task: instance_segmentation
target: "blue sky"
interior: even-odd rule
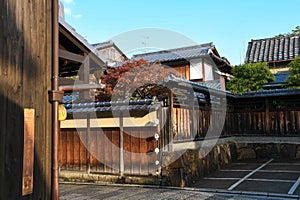
[[[249,1],[237,0],[180,0],[75,0],[62,0],[65,8],[65,18],[67,22],[75,28],[77,32],[86,38],[89,43],[96,43],[114,39],[123,51],[130,54],[122,42],[118,40],[127,33],[136,30],[143,30],[145,31],[136,33],[136,39],[130,39],[126,42],[133,41],[142,48],[148,45],[157,49],[178,47],[191,44],[188,42],[184,43],[180,42],[183,37],[176,37],[180,35],[198,44],[213,42],[220,54],[226,57],[233,65],[243,63],[248,42],[252,39],[260,39],[274,36],[280,33],[286,33],[290,31],[300,24],[300,13],[299,15],[300,4],[300,0],[253,0]],[[167,37],[166,35],[158,42],[166,44],[164,45],[155,47],[151,41],[155,37],[148,32],[149,28],[165,30],[165,34],[172,32],[176,33],[174,37]],[[165,40],[172,40],[171,44]]]

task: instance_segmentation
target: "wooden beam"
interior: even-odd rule
[[[75,37],[67,30],[61,25],[60,24],[59,31],[59,32],[63,34],[66,37],[83,52],[86,53],[90,53],[90,50]]]
[[[83,62],[85,58],[84,57],[84,56],[77,54],[67,51],[60,49],[59,50],[59,57],[65,59],[81,63]]]
[[[202,79],[204,83],[206,81],[205,72],[205,62],[203,57],[202,60]]]

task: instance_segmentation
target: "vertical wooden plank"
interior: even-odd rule
[[[144,150],[145,146],[145,142],[147,138],[145,138],[144,134],[143,136],[144,131],[140,129],[138,129],[138,135],[140,139],[139,146],[139,152],[141,153],[139,159],[139,174],[143,174],[148,171],[145,167],[145,163],[147,163],[147,156],[145,156],[146,152]],[[158,118],[159,120],[159,115]],[[158,129],[159,131],[159,128]]]
[[[97,135],[96,131],[95,131],[91,129],[89,137],[90,142],[89,144],[90,148],[89,146],[90,162],[90,172],[96,171],[97,162],[96,155],[97,157],[96,151],[97,153]]]
[[[112,150],[113,158],[113,172],[114,174],[118,174],[119,172],[120,161],[119,148],[119,130],[117,129],[113,129],[112,133],[112,137],[113,151]]]
[[[185,122],[187,131],[187,139],[191,139],[191,130],[192,124],[191,126],[192,123],[190,121],[190,110],[188,107],[186,110],[186,114],[187,118]]]
[[[103,146],[104,146],[103,150],[104,160],[103,158],[104,171],[105,173],[109,173],[110,171],[110,169],[108,165],[110,161],[110,156],[112,155],[110,155],[108,150],[110,147],[110,145],[108,143],[109,138],[112,133],[112,128],[108,129],[107,128],[107,132],[106,130],[104,135],[103,142]]]
[[[120,120],[119,124],[120,130],[120,137],[119,135],[120,147],[119,145],[120,149],[120,166],[119,170],[120,172],[120,176],[124,176],[124,128],[123,119],[124,121],[123,117],[123,113],[121,113],[120,116]]]
[[[280,134],[284,135],[286,129],[285,126],[285,117],[283,112],[281,110],[279,113],[279,121],[280,127],[279,125],[280,130]]]
[[[296,114],[297,130],[297,132],[298,134],[296,135],[300,136],[300,111],[297,111]]]
[[[292,112],[288,111],[283,112],[285,113],[285,124],[286,130],[285,131],[285,135],[290,135],[291,133],[291,113]]]
[[[275,134],[276,132],[276,127],[275,129],[276,124],[275,123],[275,117],[274,112],[271,112],[269,113],[270,117],[270,131],[269,129],[270,133],[271,133]]]
[[[266,113],[265,112],[261,112],[261,127],[262,125],[261,130],[263,134],[264,132],[264,135],[269,135],[269,133],[267,133],[266,128]],[[269,131],[270,129],[270,119],[269,121]],[[270,113],[269,116],[270,118]]]
[[[183,138],[183,124],[182,115],[182,111],[181,113],[182,109],[180,108],[177,109],[178,115],[177,115],[178,131],[178,140],[182,140]]]
[[[73,137],[74,135],[73,140],[73,145],[72,147],[74,152],[73,157],[74,155],[74,169],[76,170],[80,170],[80,156],[79,158],[80,154],[80,140],[79,135],[75,132],[77,131],[73,129],[72,132]]]
[[[70,141],[71,139],[69,131],[66,133],[67,145],[67,161],[66,165],[67,169],[70,169],[70,164],[71,160],[70,162],[71,152],[71,147],[70,143],[72,143]]]
[[[106,161],[108,164],[107,168],[107,172],[111,173],[113,172],[112,170],[113,162],[113,158],[112,151],[113,153],[112,148],[113,148],[112,144],[113,146],[112,141],[112,136],[114,129],[112,128],[110,132],[109,133],[108,135],[107,133],[107,148],[104,150],[107,151],[107,161]]]
[[[99,158],[99,164],[98,162],[97,172],[104,172],[104,167],[103,163],[105,162],[103,162],[105,159],[105,143],[104,139],[105,135],[108,130],[107,128],[103,128],[103,130],[102,134],[100,130],[98,133],[97,141],[98,145],[98,149],[97,153]]]
[[[295,117],[295,112],[294,111],[290,111],[290,131],[293,136],[295,133],[296,128]]]
[[[270,106],[269,101],[267,98],[265,101],[266,110],[265,111],[266,115],[265,120],[266,125],[265,123],[266,130],[265,128],[266,132],[266,135],[269,135],[270,133]]]
[[[257,112],[258,120],[258,125],[257,129],[258,127],[257,133],[260,135],[264,135],[265,134],[263,130],[262,132],[262,112],[260,111]]]
[[[203,129],[204,125],[203,122],[204,118],[203,113],[204,111],[203,110],[199,110],[199,116],[200,114],[199,119],[199,128],[198,126],[199,131],[198,129],[199,134],[199,138],[202,138],[204,136],[203,133]]]
[[[87,117],[87,122],[86,137],[86,150],[87,148],[86,154],[87,152],[86,156],[87,158],[86,169],[87,173],[89,174],[91,169],[91,161],[90,146],[90,132],[91,134],[90,127],[90,115],[88,112]],[[86,74],[86,71],[85,72]]]
[[[168,107],[166,107],[162,109],[162,122],[164,122],[165,123],[160,135],[165,139],[163,139],[164,143],[163,141],[164,147],[164,151],[168,151],[170,146],[171,140],[170,141],[171,135],[170,137],[171,132],[169,128],[170,128],[170,121],[171,123],[169,116],[169,110],[170,108]]]
[[[172,90],[169,91],[168,108],[168,121],[172,123],[169,123],[168,131],[169,135],[169,141],[168,139],[170,146],[169,144],[169,149],[167,150],[171,151],[173,150],[172,146],[173,140],[173,119],[174,121],[173,116],[174,118],[173,113],[173,107],[174,103],[173,94]]]
[[[62,149],[61,147],[62,151],[62,161],[63,169],[66,169],[67,159],[67,144],[66,131],[64,131],[61,136],[62,136],[63,140],[62,138]]]
[[[87,160],[87,156],[86,158],[87,152],[86,154],[86,149],[85,145],[86,141],[85,142],[86,131],[80,130],[77,132],[76,130],[77,135],[78,133],[81,140],[80,141],[80,152],[81,170],[84,170],[85,171]]]
[[[124,128],[123,131],[123,142],[122,155],[121,152],[121,147],[120,150],[120,175],[122,172],[123,176],[125,174],[123,173],[130,174],[131,170],[131,166],[132,162],[131,157],[131,139],[129,134],[128,133],[128,129],[127,127],[126,132]],[[120,145],[121,143],[121,138],[120,139]],[[123,163],[123,164],[121,163],[122,161]],[[121,134],[119,135],[121,136]]]
[[[131,170],[133,174],[139,174],[141,173],[140,168],[140,158],[137,154],[140,152],[140,148],[139,147],[141,142],[141,138],[139,138],[139,130],[135,128],[134,130],[132,127],[132,130],[130,134],[131,138],[131,155],[132,165]],[[148,134],[146,129],[142,129],[144,133]]]

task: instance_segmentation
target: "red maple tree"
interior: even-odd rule
[[[151,98],[155,96],[161,100],[167,93],[169,89],[162,82],[171,74],[178,76],[178,73],[174,70],[170,68],[159,63],[151,63],[148,61],[142,59],[138,60],[128,61],[121,66],[110,69],[107,72],[107,74],[102,76],[101,83],[105,84],[105,88],[97,91],[96,94],[96,101],[104,101],[132,99],[140,99]]]

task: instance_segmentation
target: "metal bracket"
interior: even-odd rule
[[[54,90],[50,90],[52,91],[48,91],[49,97],[49,101],[52,102],[62,102],[64,94],[64,91]]]

